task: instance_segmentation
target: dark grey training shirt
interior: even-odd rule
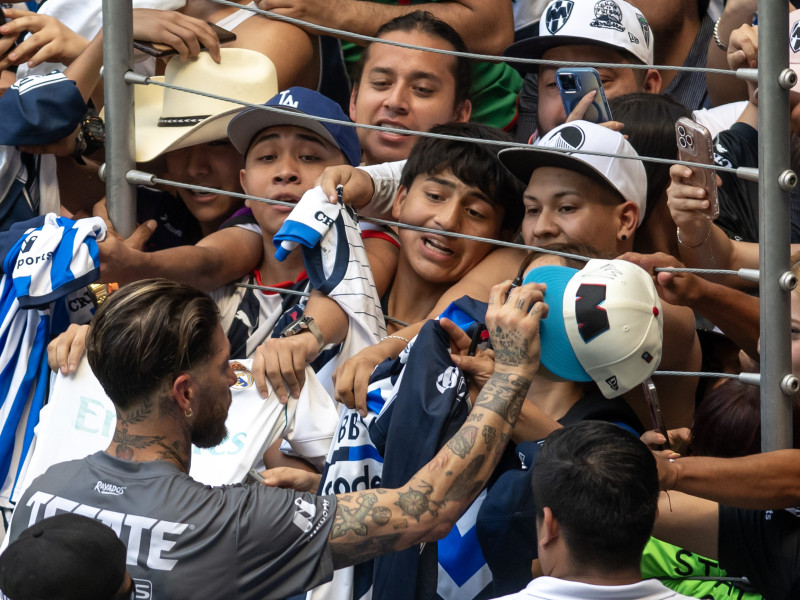
[[[163,461],[140,463],[119,460],[101,451],[84,459],[57,464],[33,481],[16,508],[10,528],[10,542],[30,525],[60,512],[74,512],[102,521],[113,529],[128,548],[128,570],[136,581],[137,597],[158,600],[176,600],[202,597],[240,599],[284,598],[330,579],[333,571],[331,553],[327,540],[336,507],[335,496],[318,496],[254,484],[212,487],[198,483],[171,463]]]

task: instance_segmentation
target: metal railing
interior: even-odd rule
[[[790,167],[788,130],[789,110],[789,90],[797,79],[788,67],[788,2],[759,0],[759,70],[741,69],[736,73],[714,69],[665,66],[605,65],[632,68],[650,68],[715,72],[752,80],[757,76],[759,89],[759,169],[731,169],[715,166],[716,171],[732,170],[742,179],[758,180],[759,196],[759,270],[761,353],[761,374],[715,374],[761,385],[762,451],[792,447],[792,399],[798,388],[798,379],[791,373],[790,332],[790,293],[796,282],[789,265],[790,219],[789,194],[797,179]],[[175,183],[135,170],[133,139],[133,85],[154,84],[146,78],[133,73],[132,38],[132,0],[103,0],[104,40],[104,74],[107,137],[106,148],[106,164],[102,167],[110,215],[118,231],[127,237],[135,228],[135,184],[147,180],[153,183]],[[325,33],[353,35],[222,0],[213,0],[218,3],[245,9]],[[363,36],[359,39],[493,61],[505,60],[501,57],[436,50]],[[512,59],[516,62],[563,64],[552,61]],[[695,376],[699,373],[664,372],[663,374]],[[641,157],[646,161],[675,163],[650,157]],[[686,268],[681,271],[703,273],[709,270]],[[403,130],[403,134],[437,135],[433,134]],[[581,66],[597,66],[597,63],[581,63]],[[350,126],[369,127],[348,123],[344,123]],[[706,168],[693,163],[681,163]],[[754,272],[748,269],[750,279]]]

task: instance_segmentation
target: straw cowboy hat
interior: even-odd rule
[[[136,162],[149,161],[168,151],[226,138],[229,121],[244,108],[241,104],[210,98],[155,85],[136,85],[134,91]],[[207,52],[201,52],[196,59],[185,62],[175,59],[169,61],[163,77],[151,77],[150,79],[261,105],[278,92],[277,76],[275,66],[269,58],[259,52],[244,49],[221,48],[221,63],[215,63]]]

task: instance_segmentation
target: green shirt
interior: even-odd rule
[[[717,561],[693,553],[687,550],[651,537],[644,550],[641,567],[643,578],[657,578],[666,586],[684,595],[711,600],[763,600],[760,594],[745,591],[734,582],[717,579],[727,577],[726,571],[720,567]]]

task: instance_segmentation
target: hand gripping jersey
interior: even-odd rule
[[[386,361],[376,368],[370,380],[367,399],[368,413],[364,419],[354,410],[344,410],[323,472],[320,493],[342,493],[369,488],[399,486],[431,459],[441,446],[457,431],[470,412],[466,379],[450,358],[449,337],[435,320],[425,325],[419,334],[397,359]],[[480,497],[458,522],[448,537],[436,544],[427,544],[421,554],[419,546],[413,548],[336,572],[333,582],[309,593],[311,598],[413,598],[418,597],[473,598],[490,583],[492,576],[481,555],[473,529]],[[484,318],[486,305],[464,298],[443,313],[470,334]]]
[[[46,358],[46,347],[52,335],[66,329],[72,300],[81,298],[84,287],[99,276],[97,240],[102,240],[106,231],[103,219],[95,218],[74,221],[49,214],[17,225],[0,236],[3,276],[0,282],[0,396],[0,477],[3,481],[0,497],[0,505],[10,507],[9,499],[29,452],[38,418],[46,396],[49,371]]]

